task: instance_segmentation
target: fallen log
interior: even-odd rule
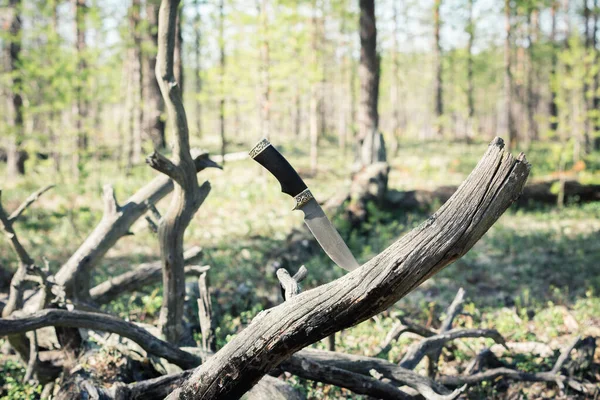
[[[295,352],[342,329],[355,325],[386,309],[444,267],[462,257],[496,221],[520,194],[531,168],[522,154],[516,159],[504,150],[504,142],[497,137],[490,145],[488,150],[472,173],[452,197],[432,217],[361,267],[334,281],[293,297],[284,303],[265,312],[192,374],[181,387],[170,395],[168,399],[214,399],[237,398],[250,389],[263,376]]]
[[[388,190],[386,198],[385,206],[390,208],[413,209],[428,209],[437,204],[442,204],[446,202],[458,188],[455,186],[442,186],[431,191],[425,190],[399,191],[397,190]],[[519,206],[530,206],[534,204],[542,204],[553,205],[557,204],[558,196],[554,189],[558,181],[548,181],[544,182],[537,182],[526,185],[521,195],[515,203]],[[596,201],[600,201],[600,185],[583,185],[576,181],[565,181],[565,202],[570,203],[584,203]]]

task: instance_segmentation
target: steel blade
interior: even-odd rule
[[[320,245],[330,258],[341,268],[351,271],[359,267],[358,263],[341,237],[338,232],[329,220],[320,206],[313,197],[300,208],[305,214],[304,221]]]

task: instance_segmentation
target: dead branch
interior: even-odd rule
[[[465,292],[463,288],[459,288],[454,299],[446,311],[446,317],[442,323],[439,330],[440,333],[447,333],[452,327],[453,322],[457,314],[461,313]],[[435,378],[438,370],[438,364],[442,349],[440,348],[428,356],[429,361],[427,371],[428,376]]]
[[[150,216],[145,216],[145,218],[151,231],[156,234],[158,231],[158,226]]]
[[[443,203],[448,200],[457,189],[457,186],[442,186],[432,190],[415,190],[407,191],[389,190],[386,194],[386,204],[388,207],[404,209],[426,209],[434,205]],[[531,204],[541,204],[556,205],[558,201],[558,196],[554,189],[555,185],[562,181],[554,179],[549,181],[533,182],[525,186],[522,194],[517,201],[518,206],[527,206]],[[571,180],[569,181],[563,181],[564,185],[564,198],[577,204],[591,202],[600,200],[600,185],[584,185],[576,181]],[[332,202],[330,206],[333,210],[346,199],[341,196],[336,202]]]
[[[325,365],[305,357],[300,352],[283,363],[283,367],[286,371],[303,378],[325,383],[348,389],[355,393],[367,395],[382,399],[411,399],[413,397],[403,392],[391,384],[382,382],[372,377],[331,366]]]
[[[475,169],[450,200],[423,224],[409,233],[361,267],[330,283],[305,292],[268,311],[239,334],[222,349],[194,372],[182,387],[170,395],[169,399],[218,399],[239,397],[257,382],[262,376],[296,351],[337,331],[357,324],[386,309],[444,267],[464,255],[491,226],[518,196],[527,178],[530,167],[522,154],[517,160],[503,150],[504,142],[497,137],[490,145],[486,153]]]
[[[199,274],[198,280],[199,296],[197,301],[199,313],[199,321],[202,337],[202,348],[204,352],[216,352],[216,341],[212,319],[212,304],[207,282],[208,278],[206,272]]]
[[[295,275],[292,277],[286,269],[282,268],[278,269],[276,273],[278,279],[280,283],[282,291],[282,295],[285,301],[299,294],[301,289],[299,283],[306,277],[308,272],[304,265],[302,265]]]
[[[191,368],[200,364],[199,358],[157,338],[144,329],[134,324],[113,316],[105,314],[80,311],[72,311],[53,309],[46,309],[23,317],[0,319],[0,336],[14,335],[49,326],[59,327],[82,328],[114,333],[132,340],[141,346],[146,352],[163,358],[183,368]]]
[[[142,264],[132,270],[112,278],[96,286],[90,290],[90,296],[93,301],[98,304],[107,304],[124,293],[134,291],[146,286],[160,282],[162,275],[162,269],[161,260]],[[196,261],[202,255],[202,249],[198,247],[192,247],[184,253],[184,263],[188,265]],[[191,275],[199,275],[196,268],[186,267],[185,273]]]
[[[25,374],[23,380],[24,383],[27,383],[34,376],[35,366],[38,361],[39,351],[36,331],[35,330],[28,333],[28,337],[30,346],[29,357]]]
[[[154,204],[162,199],[173,190],[173,181],[165,176],[158,176],[139,190],[120,207],[117,213],[104,217],[77,250],[59,270],[55,276],[57,284],[64,286],[70,298],[75,289],[75,282],[77,282],[77,295],[85,299],[89,292],[89,279],[86,278],[89,273],[120,238],[128,234],[133,223],[146,213],[150,204]],[[194,160],[196,173],[210,167],[219,167],[216,163],[209,159],[207,153],[203,153]]]
[[[167,395],[178,387],[190,376],[192,371],[188,370],[183,372],[166,375],[153,379],[147,380],[126,385],[120,385],[115,388],[115,399],[142,400],[164,399]]]
[[[441,384],[454,387],[466,384],[471,385],[486,381],[496,380],[498,378],[503,378],[517,381],[536,382],[547,382],[556,383],[562,389],[565,383],[576,391],[586,393],[591,393],[590,387],[576,380],[561,374],[560,370],[572,351],[581,340],[578,336],[562,350],[554,366],[550,371],[533,373],[526,372],[504,367],[494,368],[486,371],[464,376],[440,376],[438,380]]]
[[[13,222],[14,220],[9,217],[2,206],[1,201],[1,196],[2,192],[0,189],[0,223],[2,224],[2,228],[13,249],[19,260],[20,264],[25,266],[33,265],[34,263],[33,259],[29,255],[28,253],[21,244],[13,228]]]
[[[375,349],[371,356],[375,357],[390,350],[392,342],[397,341],[402,334],[410,332],[423,337],[430,337],[437,334],[435,331],[415,323],[403,317],[398,317],[399,321],[395,323],[386,336],[386,337],[379,347]]]
[[[298,356],[302,357],[323,365],[337,368],[368,376],[372,375],[371,371],[375,371],[396,386],[408,386],[414,389],[427,400],[448,400],[456,398],[463,391],[459,390],[452,392],[434,381],[411,370],[406,369],[382,359],[314,349],[305,348],[296,354],[292,356],[292,359]],[[281,369],[290,372],[287,368],[287,360],[280,365]]]
[[[159,321],[167,341],[175,343],[182,337],[182,326],[185,291],[183,245],[184,233],[194,215],[210,191],[210,186],[207,181],[199,188],[193,159],[190,152],[188,125],[179,86],[174,73],[174,49],[179,0],[162,0],[159,11],[158,22],[158,52],[156,62],[156,76],[166,107],[174,138],[173,143],[173,160],[170,160],[155,151],[146,161],[155,169],[171,177],[175,182],[175,189],[169,208],[159,224],[158,232],[163,268],[163,286],[164,292]]]
[[[156,378],[129,384],[116,384],[111,388],[109,398],[117,400],[161,400],[183,383],[191,374],[193,370],[188,370],[182,372],[166,375]],[[282,380],[266,375],[255,387],[246,394],[247,400],[302,400],[306,398]]]
[[[459,288],[459,289],[454,299],[446,311],[446,317],[443,322],[439,330],[440,333],[444,333],[450,330],[452,327],[453,322],[456,316],[461,312],[463,303],[464,303],[464,298],[465,292],[463,288]]]
[[[8,316],[14,312],[23,308],[24,304],[24,292],[25,288],[24,284],[26,280],[28,269],[35,264],[33,260],[25,249],[21,244],[17,235],[13,228],[13,223],[14,219],[9,218],[2,205],[1,197],[2,193],[0,189],[0,223],[3,231],[9,241],[14,252],[19,260],[19,265],[11,280],[8,299],[2,311],[2,317]],[[11,345],[19,355],[23,361],[27,363],[30,357],[30,345],[29,341],[25,335],[9,335],[8,340]]]
[[[408,369],[414,369],[425,356],[436,352],[444,346],[448,342],[460,338],[473,338],[484,337],[493,339],[497,343],[503,344],[505,341],[498,331],[491,329],[456,329],[427,338],[412,346],[399,364],[401,366]]]
[[[555,364],[550,372],[555,374],[561,371],[562,367],[569,357],[572,350],[581,342],[581,337],[577,336],[561,353]]]
[[[56,186],[52,184],[44,187],[33,193],[29,196],[27,198],[9,217],[9,220],[12,222],[16,221],[25,210],[33,203],[37,200],[46,192]]]

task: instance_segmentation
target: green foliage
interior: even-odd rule
[[[25,373],[25,369],[22,365],[11,360],[8,360],[0,366],[0,400],[36,400],[40,398],[42,387],[41,385],[31,385],[28,383],[22,383],[22,380]]]

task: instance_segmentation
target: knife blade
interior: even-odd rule
[[[303,211],[305,223],[321,247],[334,263],[344,269],[351,271],[359,267],[358,263],[336,229],[327,217],[309,189],[297,172],[279,151],[266,139],[262,139],[250,150],[249,155],[272,174],[280,182],[282,192],[287,194],[294,198],[296,202],[294,209]]]

